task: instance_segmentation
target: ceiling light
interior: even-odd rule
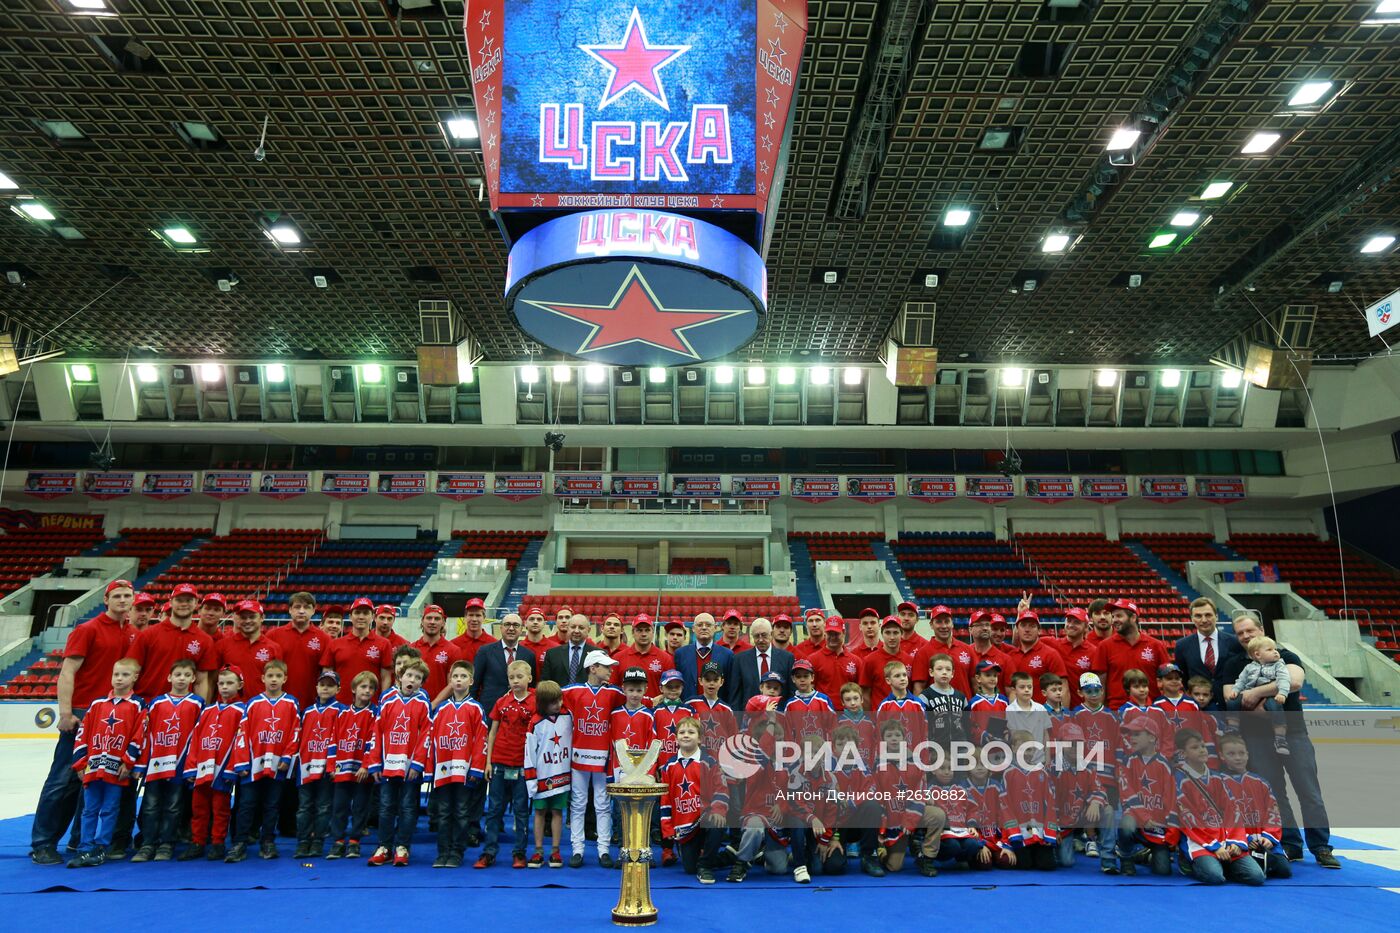
[[[86,11],[98,11],[107,9],[105,0],[67,0],[68,4],[73,8]]]
[[[273,384],[281,384],[285,382],[287,377],[287,372],[284,364],[269,364],[264,367],[265,378],[268,383]]]
[[[139,382],[143,384],[152,384],[158,382],[160,377],[159,371],[155,365],[147,363],[145,364],[138,364],[136,368],[136,375]]]
[[[972,215],[970,210],[959,208],[951,208],[944,212],[943,225],[951,227],[961,227],[966,225],[970,220]]]
[[[522,382],[528,385],[532,385],[539,381],[539,370],[537,366],[531,364],[520,367],[519,372],[520,378]]]
[[[1099,388],[1110,388],[1116,385],[1118,377],[1118,372],[1110,369],[1102,369],[1097,372],[1096,379],[1096,383]]]
[[[1130,128],[1120,128],[1115,130],[1106,147],[1107,151],[1120,151],[1129,149],[1134,145],[1141,135],[1141,131]]]
[[[858,367],[846,367],[843,373],[843,384],[847,386],[856,386],[861,383],[862,375],[862,370]]]
[[[1379,253],[1386,250],[1395,243],[1396,238],[1392,235],[1377,235],[1370,238],[1361,248],[1361,252],[1369,254]]]
[[[52,232],[64,240],[76,241],[85,239],[85,236],[73,226],[60,224],[53,227]]]
[[[1333,81],[1311,81],[1301,85],[1288,100],[1288,104],[1293,107],[1304,106],[1315,103],[1323,98],[1333,86]]]
[[[470,365],[464,365],[459,371],[459,376],[461,383],[469,385],[474,382],[474,368]]]
[[[1172,217],[1170,222],[1171,226],[1184,227],[1194,226],[1200,218],[1200,214],[1193,211],[1180,211]]]
[[[268,228],[267,235],[277,243],[283,245],[295,245],[301,243],[301,235],[295,227],[287,224],[280,224]]]
[[[589,364],[585,369],[585,378],[587,383],[595,385],[603,383],[606,379],[607,372],[605,367],[599,364]]]
[[[1161,371],[1160,378],[1160,383],[1163,388],[1175,388],[1179,386],[1181,381],[1181,371],[1176,369],[1166,369]]]
[[[827,385],[830,383],[831,371],[829,367],[823,366],[812,367],[809,373],[810,382],[814,385]]]
[[[70,366],[70,374],[73,381],[79,383],[92,383],[94,378],[92,367],[87,364],[75,364]]]
[[[199,371],[202,381],[208,384],[216,383],[223,378],[223,368],[218,364],[206,363],[200,365]]]
[[[723,385],[728,385],[733,382],[734,374],[733,368],[729,366],[717,366],[714,371],[714,377],[716,384]]]
[[[650,367],[648,371],[648,381],[652,384],[663,384],[666,380],[666,369],[663,367]]]
[[[1266,152],[1279,142],[1282,134],[1266,131],[1260,131],[1252,135],[1240,151],[1245,154],[1260,154]]]
[[[553,366],[551,372],[552,378],[555,383],[565,383],[570,382],[572,371],[568,365],[560,364]]]
[[[746,378],[747,385],[755,386],[764,385],[766,376],[764,369],[760,366],[752,366],[747,369]]]
[[[0,171],[0,190],[13,190],[18,188],[18,184],[7,175]]]
[[[458,117],[445,121],[444,125],[450,138],[459,141],[476,141],[479,137],[479,132],[476,120],[470,117]]]
[[[1001,370],[1001,385],[1008,387],[1018,387],[1023,384],[1024,374],[1023,370],[1019,368],[1006,368]]]
[[[85,134],[73,123],[69,121],[53,120],[36,120],[36,125],[47,135],[52,139],[59,142],[69,142],[84,139]]]
[[[835,270],[825,270],[822,274],[822,280],[824,284],[833,285],[837,283],[839,279],[839,273]]]
[[[383,376],[383,372],[382,367],[378,364],[364,364],[361,368],[361,372],[362,380],[367,384],[378,384],[382,382]]]
[[[796,370],[792,367],[780,367],[777,372],[777,380],[779,385],[791,385],[795,384],[796,378]]]
[[[1043,242],[1042,251],[1048,253],[1055,253],[1062,252],[1068,247],[1070,240],[1069,235],[1061,233],[1054,233],[1046,236]]]
[[[1375,11],[1378,13],[1400,13],[1400,0],[1380,0]]]
[[[1221,373],[1220,384],[1221,388],[1231,389],[1238,388],[1242,380],[1242,374],[1240,370],[1228,368]]]
[[[56,219],[54,214],[44,205],[38,202],[31,201],[23,202],[18,205],[20,211],[27,215],[32,219],[40,221],[51,221]]]
[[[1233,182],[1227,181],[1213,181],[1206,186],[1200,197],[1203,200],[1216,199],[1221,197],[1233,187]]]
[[[1177,238],[1177,234],[1173,233],[1159,233],[1154,236],[1149,243],[1149,249],[1155,249],[1162,248],[1171,245]]]
[[[184,227],[170,227],[162,230],[162,236],[173,244],[181,244],[185,245],[194,244],[198,241],[191,231]]]

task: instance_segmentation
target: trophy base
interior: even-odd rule
[[[658,913],[654,910],[648,913],[638,914],[624,914],[614,910],[611,915],[612,921],[615,925],[631,927],[639,927],[656,925],[658,917]]]

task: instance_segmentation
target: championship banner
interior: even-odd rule
[[[90,530],[103,528],[103,516],[91,514],[53,513],[36,513],[31,510],[0,507],[0,530],[11,532],[40,528],[47,529]]]
[[[1024,494],[1026,498],[1037,501],[1046,502],[1060,502],[1073,499],[1075,495],[1075,488],[1073,479],[1069,477],[1035,476],[1025,476],[1024,481]]]
[[[722,476],[715,474],[706,475],[672,475],[670,495],[677,497],[706,498],[711,497],[719,497],[723,495],[723,487]]]
[[[813,502],[821,502],[837,498],[840,494],[839,476],[829,475],[795,475],[790,477],[790,496],[795,499]]]
[[[1220,503],[1227,503],[1241,501],[1247,496],[1244,477],[1196,477],[1196,497],[1201,500]]]
[[[377,479],[377,490],[379,494],[389,498],[402,500],[426,494],[427,488],[427,473],[422,471],[379,473]]]
[[[141,495],[158,500],[172,500],[193,494],[195,473],[191,472],[154,473],[149,472],[144,475],[141,487]]]
[[[496,473],[493,479],[493,492],[495,496],[511,501],[521,501],[542,495],[544,491],[543,473]]]
[[[624,498],[654,498],[660,496],[660,474],[613,474],[611,478],[611,495]]]
[[[1080,498],[1093,502],[1106,503],[1125,499],[1129,497],[1128,481],[1127,477],[1111,476],[1107,477],[1083,477],[1080,481]]]
[[[203,494],[219,500],[227,500],[250,494],[252,490],[252,471],[205,471],[201,489]]]
[[[553,493],[556,497],[567,498],[595,498],[605,496],[607,491],[604,474],[598,473],[555,473],[553,480]]]
[[[909,475],[907,479],[907,494],[909,498],[927,502],[938,502],[956,498],[956,478],[951,475]]]
[[[876,476],[849,476],[846,480],[846,493],[849,498],[869,502],[881,501],[894,498],[897,494],[897,483],[894,475],[878,475]]]
[[[1367,308],[1365,314],[1368,323],[1369,335],[1374,338],[1400,322],[1400,290],[1396,290]]]
[[[129,471],[113,472],[104,472],[88,471],[83,474],[82,487],[83,493],[92,499],[107,500],[125,497],[132,494],[134,486],[134,473]]]
[[[731,496],[737,498],[763,499],[776,498],[781,495],[781,477],[777,475],[736,475],[731,478]]]
[[[260,479],[259,494],[271,498],[283,500],[305,495],[309,492],[310,474],[305,471],[283,471],[279,472],[264,472]]]
[[[456,501],[464,501],[485,495],[486,489],[486,477],[484,473],[439,472],[436,476],[434,491],[436,495]]]
[[[1139,478],[1139,489],[1140,495],[1144,500],[1160,502],[1172,502],[1185,500],[1188,495],[1187,481],[1185,476],[1144,476]]]
[[[1002,501],[1011,499],[1015,497],[1015,486],[1014,481],[1011,477],[989,476],[967,476],[965,480],[965,497],[982,501]]]
[[[367,495],[370,490],[370,473],[366,471],[343,472],[337,471],[324,471],[321,477],[320,491],[329,497],[344,500]]]
[[[77,485],[77,472],[28,472],[23,492],[34,498],[51,499],[74,493]]]

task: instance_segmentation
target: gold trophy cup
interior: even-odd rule
[[[615,745],[619,761],[624,763],[622,776],[608,787],[608,795],[619,803],[622,843],[619,855],[622,870],[618,902],[611,912],[614,924],[625,926],[643,926],[656,924],[658,912],[651,899],[649,875],[652,863],[651,823],[654,806],[663,794],[665,786],[655,781],[650,772],[658,757],[662,743],[656,739],[645,752],[631,750],[620,740]]]

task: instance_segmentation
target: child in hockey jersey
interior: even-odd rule
[[[261,841],[260,858],[273,860],[279,856],[275,841],[281,799],[299,743],[299,709],[295,699],[283,691],[288,668],[282,659],[266,661],[263,671],[264,692],[247,701],[233,756],[233,765],[239,781],[235,842],[225,859],[228,863],[242,862],[246,857],[247,846],[258,830]]]
[[[974,760],[968,779],[963,786],[969,805],[969,817],[978,830],[984,847],[976,852],[975,859],[969,863],[971,867],[982,869],[997,867],[1014,867],[1016,863],[1015,852],[1003,844],[1001,829],[1002,798],[1003,788],[1000,781],[996,779],[986,767],[979,754]]]
[[[1124,758],[1119,771],[1119,783],[1122,814],[1119,830],[1119,849],[1122,859],[1122,875],[1135,875],[1135,858],[1145,847],[1153,874],[1169,875],[1171,871],[1171,849],[1177,844],[1178,832],[1170,826],[1175,808],[1175,786],[1170,764],[1158,753],[1157,722],[1140,713],[1125,721],[1123,729],[1132,753]]]
[[[1041,751],[1029,748],[1041,744],[1042,740],[1026,730],[1014,729],[1011,733],[1012,762],[1002,776],[1004,789],[1002,797],[1002,836],[1015,849],[1017,867],[1024,869],[1053,870],[1056,866],[1058,838],[1052,777],[1043,761]],[[1025,688],[1033,685],[1028,675],[1023,675]]]
[[[1054,785],[1055,813],[1060,832],[1057,860],[1060,867],[1072,867],[1075,860],[1075,839],[1092,827],[1096,831],[1102,820],[1106,799],[1100,774],[1086,757],[1083,729],[1071,718],[1067,718],[1056,726],[1055,740],[1069,744],[1068,748],[1057,748],[1047,761]],[[1097,849],[1091,855],[1097,856]]]
[[[233,785],[236,781],[230,761],[245,710],[239,701],[243,687],[242,672],[236,667],[225,667],[216,673],[216,699],[202,710],[190,740],[182,777],[193,785],[191,804],[191,826],[192,844],[178,857],[181,862],[205,856],[209,861],[222,861],[226,854],[225,841],[228,835]]]
[[[529,868],[540,868],[544,863],[544,837],[547,829],[555,845],[548,858],[549,868],[562,868],[563,861],[559,846],[562,831],[563,815],[569,808],[572,765],[572,744],[573,724],[571,715],[561,712],[561,689],[555,681],[541,681],[536,688],[537,716],[532,722],[527,735],[524,761],[527,789],[534,814],[533,829],[535,852],[528,861]]]
[[[775,671],[771,671],[760,680],[759,687],[759,693],[749,699],[745,706],[744,713],[752,715],[776,711],[781,702],[783,683],[782,675]]]
[[[909,693],[910,673],[907,663],[901,659],[885,662],[882,672],[883,678],[890,691],[888,695],[874,703],[877,728],[883,732],[884,723],[898,720],[909,740],[917,743],[925,740],[927,732],[927,709],[921,697]]]
[[[152,700],[147,715],[146,738],[136,773],[145,778],[140,813],[140,822],[143,840],[141,847],[132,858],[132,862],[171,860],[178,837],[181,800],[185,783],[182,776],[187,745],[203,709],[203,699],[190,691],[198,672],[193,658],[181,658],[172,663],[168,678],[170,686],[169,692]]]
[[[848,724],[856,733],[856,749],[866,767],[870,768],[874,767],[877,741],[875,720],[867,714],[864,702],[863,691],[859,684],[854,682],[847,682],[841,687],[840,694],[841,711],[836,719],[836,728]]]
[[[693,711],[681,699],[683,687],[683,677],[678,670],[667,670],[661,674],[661,696],[652,708],[657,734],[664,741],[658,761],[658,770],[664,767],[675,755],[677,746],[676,729],[680,721],[693,716]]]
[[[1085,827],[1085,855],[1099,858],[1101,871],[1114,876],[1120,872],[1116,853],[1118,793],[1117,766],[1122,750],[1117,717],[1105,707],[1105,692],[1098,674],[1087,671],[1079,674],[1079,691],[1083,703],[1072,712],[1072,722],[1082,730],[1085,755],[1098,780],[1103,799],[1098,821]]]
[[[642,754],[648,750],[655,736],[655,726],[652,712],[646,704],[647,672],[642,667],[631,667],[626,670],[622,679],[624,703],[612,712],[609,725],[609,734],[612,745],[610,758],[613,780],[620,780],[624,773],[624,767],[631,764],[619,759],[615,743],[621,741],[626,742],[626,749],[629,753]]]
[[[365,762],[365,750],[376,729],[378,708],[374,701],[380,685],[378,672],[362,671],[352,679],[352,703],[340,712],[327,766],[333,776],[334,792],[329,833],[334,840],[327,859],[360,858],[360,842],[368,824],[375,786]]]
[[[1230,806],[1228,838],[1243,841],[1253,858],[1261,862],[1266,876],[1270,878],[1290,878],[1292,874],[1289,860],[1282,847],[1281,820],[1277,801],[1270,786],[1262,777],[1248,770],[1249,756],[1247,744],[1241,734],[1232,732],[1220,735],[1217,747],[1222,766],[1219,776],[1223,783]]]
[[[456,868],[461,866],[470,824],[470,789],[480,785],[487,769],[487,727],[481,707],[470,696],[473,679],[473,669],[471,663],[459,660],[449,670],[447,689],[450,691],[433,713],[431,742],[433,767],[433,785],[430,804],[437,814],[438,836],[434,867]],[[516,664],[525,665],[527,684],[529,663],[517,661],[511,664],[511,680],[513,688],[518,678]],[[494,858],[493,838],[488,835],[488,850]],[[486,867],[490,862],[485,853],[479,867]]]
[[[992,740],[1003,741],[1006,736],[1006,712],[1008,704],[1006,697],[1000,694],[997,687],[1001,672],[1001,664],[992,660],[981,660],[975,667],[973,680],[976,693],[970,700],[967,713],[972,741],[980,745]]]
[[[728,790],[726,780],[717,763],[701,751],[703,725],[693,717],[681,721],[676,728],[677,755],[659,773],[659,779],[666,787],[660,805],[662,835],[678,848],[683,871],[695,874],[701,884],[714,884],[714,871],[718,865],[718,855],[724,841],[723,829],[728,811]]]
[[[1266,877],[1262,867],[1251,855],[1245,838],[1239,838],[1232,825],[1232,806],[1223,776],[1210,770],[1209,751],[1199,733],[1192,729],[1182,729],[1175,738],[1182,763],[1176,773],[1176,819],[1181,836],[1178,854],[1183,873],[1187,872],[1206,885],[1220,885],[1228,880],[1251,886],[1262,885]]]
[[[302,711],[300,748],[298,758],[299,797],[296,817],[297,845],[295,858],[321,857],[324,852],[324,841],[328,833],[334,792],[333,774],[328,765],[332,752],[339,716],[344,707],[336,701],[340,686],[340,677],[335,671],[322,671],[316,682],[316,701]]]
[[[114,832],[123,788],[129,784],[143,745],[146,718],[140,703],[132,693],[141,667],[134,659],[124,658],[114,662],[111,678],[112,694],[89,705],[75,740],[73,768],[80,776],[83,786],[81,850],[67,865],[71,868],[96,867],[103,864]]]
[[[925,813],[926,830],[917,861],[917,868],[923,877],[935,877],[938,872],[937,862],[960,864],[970,868],[984,846],[974,820],[971,799],[962,785],[954,782],[952,768],[944,751],[940,750],[932,756],[937,765],[932,771]]]
[[[573,718],[573,766],[571,789],[570,833],[572,850],[569,867],[578,868],[583,866],[585,843],[585,815],[590,799],[596,813],[598,861],[602,868],[612,868],[614,864],[610,852],[612,825],[612,805],[606,792],[611,754],[610,714],[624,702],[623,692],[611,683],[611,668],[619,663],[602,650],[594,649],[583,658],[588,677],[586,683],[569,685],[563,692],[562,708]]]
[[[431,711],[428,699],[420,687],[430,673],[422,659],[408,659],[400,670],[396,689],[387,692],[381,700],[379,717],[366,752],[367,767],[380,786],[379,845],[367,863],[372,867],[386,864],[392,858],[395,867],[408,866],[412,838],[417,823],[421,785],[430,755]]]

